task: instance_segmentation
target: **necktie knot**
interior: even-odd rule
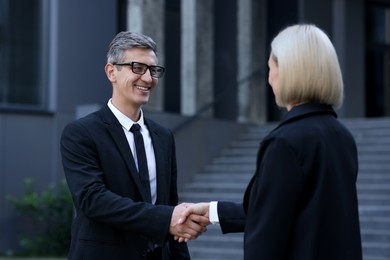
[[[130,127],[130,131],[134,133],[135,132],[139,132],[140,130],[140,125],[138,124],[133,124],[131,128]]]

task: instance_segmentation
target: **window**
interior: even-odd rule
[[[30,0],[26,1],[20,0],[0,0],[0,108],[29,108],[42,109],[45,105],[45,88],[43,82],[43,59],[42,48],[43,8],[42,0]]]

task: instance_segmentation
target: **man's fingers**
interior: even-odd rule
[[[186,222],[181,225],[178,225],[179,233],[177,236],[189,240],[195,239],[200,235],[207,230],[205,226],[188,219]],[[180,238],[179,241],[180,243]]]
[[[192,207],[186,207],[186,209],[182,212],[178,221],[178,224],[182,224],[183,223],[187,220],[188,216],[190,216],[191,215],[193,210]]]
[[[206,226],[210,224],[212,222],[210,222],[208,217],[200,215],[193,214],[188,217],[189,219],[190,220],[199,224],[205,227]]]

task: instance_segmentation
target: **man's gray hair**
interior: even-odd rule
[[[107,56],[107,63],[118,63],[123,62],[123,55],[125,51],[134,48],[143,48],[153,50],[157,57],[157,45],[151,37],[138,33],[126,31],[121,31],[123,32],[118,33],[111,42],[108,49]]]

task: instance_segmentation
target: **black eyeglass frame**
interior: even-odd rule
[[[122,66],[129,66],[132,68],[132,72],[139,75],[144,75],[148,69],[149,69],[151,77],[158,78],[164,77],[163,76],[165,72],[165,68],[161,66],[148,65],[140,62],[126,62],[124,63],[113,63],[113,65]],[[135,65],[137,65],[143,68],[143,70],[142,72],[135,70],[134,69]]]

